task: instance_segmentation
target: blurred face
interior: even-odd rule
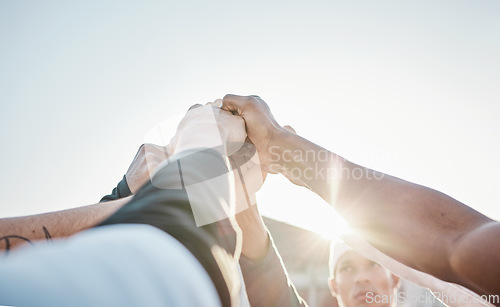
[[[391,294],[394,304],[396,300],[395,291],[398,284],[399,278],[393,275],[378,264],[370,260],[363,257],[354,251],[349,251],[340,258],[335,269],[335,278],[330,280],[330,286],[340,305],[346,307],[366,306],[379,307],[396,305],[390,303]]]

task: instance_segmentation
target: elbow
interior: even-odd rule
[[[500,292],[500,241],[497,239],[500,234],[500,223],[492,221],[482,224],[457,238],[451,248],[449,254],[449,264],[456,283],[460,284],[472,290],[481,295],[495,294]]]

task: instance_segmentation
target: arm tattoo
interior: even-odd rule
[[[50,234],[45,226],[43,226],[43,228],[46,240],[50,242],[52,242],[52,238]]]
[[[11,241],[15,239],[23,240],[24,241],[32,245],[33,246],[34,245],[32,241],[27,238],[21,236],[15,235],[10,235],[6,236],[0,237],[0,242],[5,241],[5,254],[6,256],[9,252],[11,248]],[[42,225],[46,241],[51,242],[52,242],[52,237],[49,232],[47,228],[43,226]]]
[[[0,242],[3,240],[5,240],[6,247],[5,248],[5,255],[7,255],[9,253],[11,245],[10,240],[13,239],[20,239],[25,241],[29,243],[33,246],[33,243],[28,239],[24,237],[15,235],[10,235],[8,236],[0,237]]]

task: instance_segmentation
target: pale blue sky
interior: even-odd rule
[[[56,210],[93,203],[109,192],[123,175],[149,129],[162,120],[185,111],[190,105],[214,100],[227,93],[257,94],[267,101],[280,124],[291,124],[299,134],[351,160],[387,173],[440,190],[496,219],[500,219],[500,162],[500,98],[500,3],[496,1],[449,1],[148,1],[0,1],[0,166],[1,217]],[[269,178],[261,195],[262,211],[274,217],[298,223],[300,219],[319,219],[311,208],[324,208],[321,200],[311,193],[276,178]]]

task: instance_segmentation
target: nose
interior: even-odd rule
[[[356,274],[355,279],[354,281],[357,283],[365,283],[370,281],[371,279],[370,274],[371,273],[366,270],[358,270]]]

